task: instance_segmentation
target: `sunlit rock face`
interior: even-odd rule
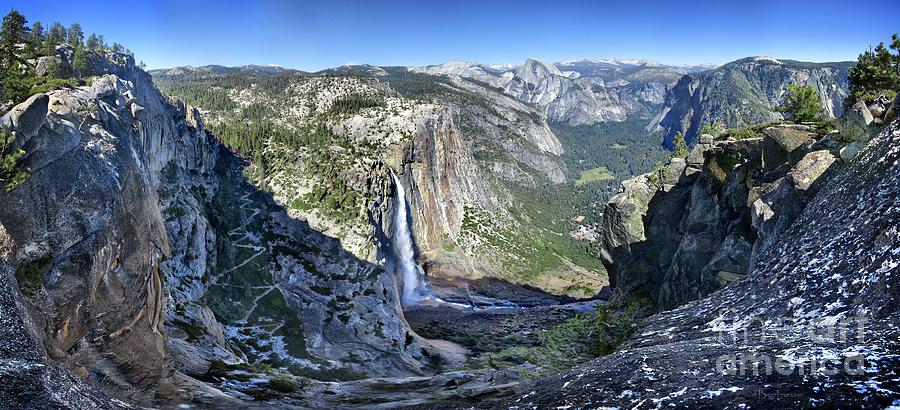
[[[537,107],[546,114],[549,121],[573,126],[593,124],[603,122],[621,122],[631,118],[648,119],[657,114],[665,99],[666,92],[685,74],[712,67],[706,66],[668,66],[649,61],[591,60],[587,59],[553,64],[534,59],[528,59],[520,66],[490,66],[454,61],[445,64],[411,69],[418,72],[469,78],[501,89],[507,94],[519,100]]]
[[[789,228],[814,198],[821,187],[847,164],[840,159],[840,152],[849,144],[837,133],[811,126],[786,124],[767,127],[755,138],[733,139],[726,134],[716,140],[710,135],[703,135],[686,158],[675,158],[656,171],[625,181],[620,192],[606,204],[599,239],[603,245],[601,256],[613,274],[613,283],[623,295],[645,295],[654,300],[659,310],[668,310],[705,296],[751,272],[762,250]]]

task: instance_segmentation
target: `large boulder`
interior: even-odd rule
[[[767,137],[773,140],[786,152],[792,152],[799,148],[805,144],[811,144],[817,135],[812,127],[806,125],[792,124],[782,124],[765,128],[762,133]]]
[[[873,117],[873,122],[880,124],[884,122],[886,112],[891,104],[891,100],[884,95],[880,95],[879,97],[868,106],[868,110]]]
[[[875,120],[864,101],[860,99],[837,120],[836,124],[842,139],[849,142],[868,139],[870,132],[869,125]]]
[[[900,109],[900,92],[898,94],[888,108],[885,113],[884,118],[885,122],[893,120],[897,115],[897,110]]]
[[[15,147],[22,147],[30,138],[37,134],[38,130],[44,125],[48,111],[49,97],[45,94],[37,94],[27,99],[26,101],[16,106],[0,119],[0,125],[10,128],[16,134]]]
[[[839,155],[841,159],[844,163],[848,163],[854,159],[855,159],[861,149],[865,146],[865,142],[861,141],[855,141],[843,147],[839,150]]]
[[[763,130],[764,137],[762,143],[762,150],[763,166],[765,171],[771,171],[786,163],[793,163],[801,158],[802,152],[798,151],[801,147],[808,147],[815,143],[816,134],[813,128],[805,125],[785,124],[768,127]]]
[[[42,56],[37,59],[35,63],[35,74],[38,76],[44,76],[53,75],[57,73],[50,73],[50,68],[55,64],[58,68],[61,63],[61,59],[57,56]]]
[[[809,153],[801,159],[788,175],[794,183],[796,188],[800,190],[807,190],[835,163],[836,159],[833,154],[826,150],[822,150]]]

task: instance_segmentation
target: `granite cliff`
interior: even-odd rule
[[[842,112],[842,102],[848,94],[848,69],[853,66],[853,62],[811,63],[788,60],[779,60],[769,57],[761,56],[741,59],[711,70],[686,75],[667,91],[662,109],[656,114],[647,126],[647,131],[663,133],[663,144],[670,148],[676,132],[682,132],[689,143],[695,142],[703,125],[714,124],[728,128],[737,128],[766,123],[783,119],[782,115],[772,110],[781,104],[788,84],[802,84],[814,87],[820,96],[827,118],[837,118]]]
[[[319,379],[351,379],[369,375],[420,375],[441,352],[409,330],[401,313],[396,278],[381,266],[355,256],[333,239],[292,218],[275,200],[249,183],[240,170],[246,166],[206,131],[196,109],[163,97],[129,54],[92,51],[90,85],[34,95],[2,117],[16,147],[26,151],[19,165],[30,173],[25,181],[0,193],[0,222],[4,300],[3,378],[2,402],[13,407],[20,405],[106,407],[169,402],[228,403],[237,400],[194,378],[219,370],[256,366],[258,373],[274,377],[265,364],[289,370],[279,376],[289,381],[303,375]],[[395,205],[388,194],[368,201],[365,209],[377,228]],[[386,238],[390,232],[377,231],[377,238]]]

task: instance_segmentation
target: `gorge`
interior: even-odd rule
[[[347,408],[498,409],[830,407],[888,408],[900,404],[900,303],[900,96],[882,88],[873,96],[861,95],[854,62],[812,63],[766,57],[748,57],[722,65],[665,65],[643,60],[578,60],[554,63],[528,58],[522,64],[490,65],[457,61],[416,67],[351,65],[311,72],[263,65],[179,67],[146,71],[124,48],[47,39],[42,52],[16,47],[35,87],[0,108],[0,408]],[[819,117],[807,122],[785,107],[802,84]],[[852,326],[865,338],[828,338],[836,326]],[[854,371],[831,371],[853,359]],[[779,364],[790,363],[790,373],[771,370]]]

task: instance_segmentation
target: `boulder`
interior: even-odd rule
[[[854,159],[858,155],[859,151],[863,148],[865,144],[861,141],[856,141],[840,149],[839,154],[840,158],[844,163],[848,163]]]
[[[43,56],[38,58],[35,64],[35,74],[38,76],[46,76],[56,74],[48,72],[50,68],[54,63],[60,66],[61,62],[60,57],[54,56]]]
[[[885,121],[890,121],[894,119],[897,115],[897,110],[900,109],[900,94],[899,92],[894,100],[890,105],[886,111],[884,115]]]
[[[891,100],[884,95],[880,95],[873,103],[868,106],[870,112],[876,121],[880,119],[884,118],[884,115],[891,104]]]
[[[27,140],[36,135],[39,129],[44,125],[48,111],[49,97],[45,94],[36,94],[14,108],[0,119],[2,126],[10,127],[16,134],[16,146],[21,147]]]
[[[767,137],[775,141],[785,151],[789,153],[794,151],[805,144],[813,144],[817,135],[812,127],[804,125],[787,124],[768,127],[763,130],[763,134]]]
[[[860,99],[838,119],[836,124],[843,140],[845,141],[868,140],[870,132],[868,127],[874,120],[872,115],[864,101]]]
[[[114,75],[105,75],[94,81],[90,91],[95,94],[100,99],[108,97],[116,94],[118,89],[117,83],[119,79]]]
[[[788,175],[794,183],[796,188],[800,190],[806,190],[820,178],[834,163],[836,159],[832,153],[825,150],[811,152],[804,156],[790,172]]]
[[[698,168],[702,167],[702,166],[705,161],[704,152],[712,146],[708,143],[703,143],[702,141],[694,145],[686,159],[687,166],[692,166]]]
[[[622,182],[622,191],[610,200],[604,212],[604,223],[601,229],[605,231],[602,236],[611,240],[608,249],[627,244],[645,240],[643,222],[642,218],[646,213],[650,201],[657,191],[656,186],[650,182],[646,176],[640,176]]]
[[[671,189],[674,185],[678,184],[687,166],[685,158],[673,158],[665,168],[663,178],[664,190],[667,191]]]
[[[770,206],[761,199],[757,199],[750,207],[751,211],[751,219],[753,227],[758,230],[763,224],[774,216],[774,212]]]
[[[873,118],[881,118],[884,114],[887,108],[887,107],[880,102],[881,101],[877,101],[870,105],[869,105],[868,109]]]

